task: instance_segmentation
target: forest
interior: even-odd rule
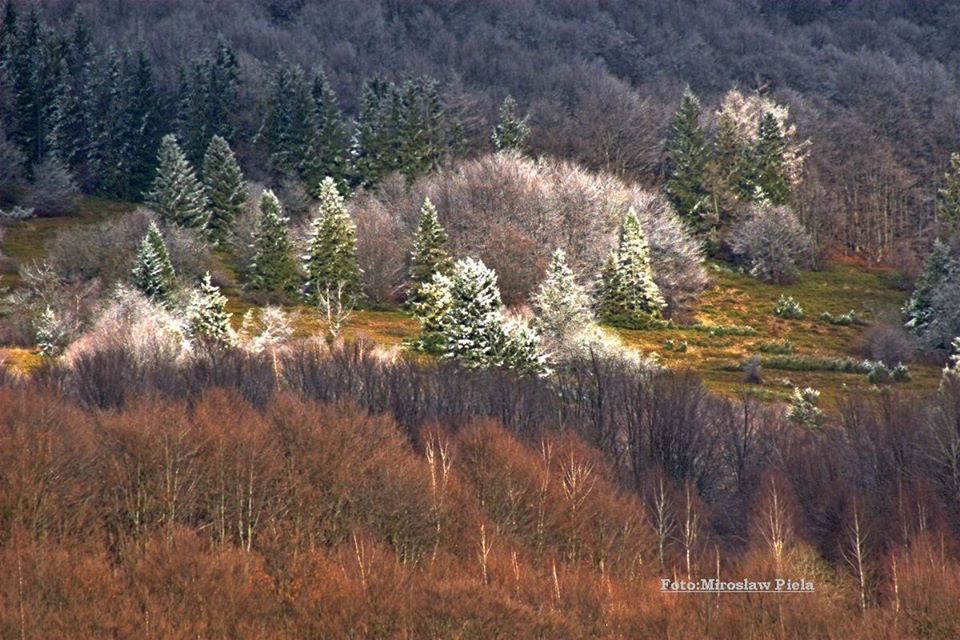
[[[462,1],[148,0],[4,0],[0,15],[0,567],[0,638],[670,638],[955,638],[960,636],[960,85],[960,7],[947,1]],[[808,591],[682,593],[665,587],[702,581],[810,583]]]

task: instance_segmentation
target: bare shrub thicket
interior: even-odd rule
[[[93,225],[78,225],[59,233],[50,244],[47,261],[56,274],[65,282],[98,279],[108,286],[118,282],[128,282],[137,249],[153,219],[153,214],[144,209],[138,209],[133,212],[111,220]],[[164,239],[174,269],[184,282],[195,282],[211,265],[209,245],[195,231],[178,227],[166,227],[164,231]]]
[[[660,195],[630,186],[608,173],[595,174],[564,161],[534,160],[511,154],[496,154],[454,164],[407,187],[399,178],[386,181],[375,193],[360,193],[353,203],[357,218],[391,216],[401,221],[408,238],[416,225],[422,201],[428,196],[438,209],[440,221],[449,234],[452,254],[477,256],[497,272],[504,301],[511,305],[525,301],[539,282],[553,250],[563,247],[573,268],[583,282],[592,282],[616,241],[617,231],[630,205],[636,209],[651,246],[654,276],[672,311],[683,308],[707,284],[700,249]],[[389,265],[398,285],[405,270],[400,262]],[[374,264],[361,264],[371,278]]]
[[[750,208],[735,225],[731,231],[729,242],[734,255],[743,263],[750,275],[766,282],[785,284],[794,282],[803,268],[809,267],[813,259],[813,248],[810,238],[794,214],[788,208],[759,205]]]

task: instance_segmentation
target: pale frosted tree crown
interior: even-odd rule
[[[151,188],[145,197],[146,204],[155,211],[165,222],[198,229],[204,229],[209,219],[206,194],[192,167],[178,144],[174,135],[168,134],[162,139],[159,153],[157,173]]]
[[[533,305],[537,315],[537,324],[544,338],[555,345],[562,345],[567,341],[582,334],[594,325],[594,317],[591,308],[591,299],[585,288],[578,283],[573,272],[568,265],[565,252],[558,247],[553,254],[544,279],[533,298]]]
[[[37,319],[35,325],[35,341],[40,355],[44,358],[51,358],[55,357],[61,353],[63,346],[63,334],[57,318],[51,307],[47,306]]]

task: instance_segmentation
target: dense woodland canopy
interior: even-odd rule
[[[69,40],[79,20],[86,24],[99,58],[94,76],[124,75],[133,99],[156,109],[151,125],[136,134],[151,137],[190,124],[184,96],[206,92],[224,103],[203,105],[205,122],[192,124],[201,139],[216,132],[238,145],[246,170],[291,170],[261,144],[252,146],[277,83],[292,81],[278,76],[277,66],[297,65],[306,82],[320,66],[346,114],[345,123],[364,122],[364,82],[378,75],[397,83],[426,81],[439,96],[445,116],[444,147],[417,156],[428,163],[442,151],[477,153],[491,146],[490,131],[500,102],[509,93],[530,117],[530,151],[574,158],[590,167],[608,169],[643,183],[659,183],[666,167],[663,141],[683,89],[688,84],[711,114],[729,88],[765,92],[789,107],[802,136],[811,140],[813,149],[795,205],[804,222],[824,244],[876,258],[889,257],[897,243],[923,241],[933,219],[936,189],[960,134],[958,54],[953,44],[960,21],[960,7],[950,2],[839,2],[804,0],[785,2],[421,2],[321,2],[246,0],[234,2],[18,2],[23,23],[34,5],[45,23]],[[99,83],[85,77],[91,55],[73,56],[64,56],[71,80],[89,89]],[[146,63],[152,67],[157,99],[137,93]],[[135,195],[139,190],[103,176],[110,189]],[[200,145],[184,140],[192,160],[202,153]],[[217,39],[230,47],[226,59]],[[302,178],[310,168],[296,167]]]

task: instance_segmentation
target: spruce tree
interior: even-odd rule
[[[209,219],[206,196],[203,187],[179,146],[174,135],[169,134],[163,137],[158,158],[158,167],[151,189],[145,196],[146,204],[159,214],[165,222],[198,229],[204,229]]]
[[[775,116],[771,113],[765,113],[760,121],[758,137],[754,154],[753,178],[752,182],[755,192],[754,197],[775,205],[785,204],[790,198],[790,185],[786,170],[784,155],[786,147],[782,132]]]
[[[249,268],[248,288],[254,291],[275,294],[284,294],[291,293],[296,289],[297,275],[297,267],[292,254],[292,244],[289,238],[287,226],[288,219],[282,215],[281,203],[272,191],[266,189],[262,196],[260,207],[261,214],[254,238],[254,255]]]
[[[922,334],[935,316],[934,299],[954,269],[954,261],[949,246],[937,238],[925,262],[924,269],[916,284],[913,292],[903,310],[907,319],[906,326],[918,334]]]
[[[165,306],[171,304],[175,288],[175,272],[169,257],[161,232],[155,223],[151,222],[147,232],[139,247],[132,272],[132,284],[152,302]]]
[[[527,116],[518,116],[518,106],[512,96],[508,95],[504,100],[500,108],[498,122],[494,129],[492,137],[494,146],[498,151],[509,150],[524,151],[526,147],[526,142],[530,134],[530,129],[527,123]]]
[[[347,134],[343,119],[343,115],[339,107],[337,97],[326,76],[322,70],[317,70],[314,75],[312,95],[318,130],[316,145],[316,151],[320,160],[320,171],[323,176],[333,177],[342,193],[347,189],[350,170],[347,144]]]
[[[234,333],[230,324],[231,314],[226,311],[227,298],[221,293],[219,288],[212,284],[210,273],[207,272],[201,282],[199,287],[192,292],[188,309],[186,326],[188,335],[194,340],[206,346],[228,346],[233,344],[235,338]]]
[[[126,72],[127,78],[126,82],[125,117],[129,125],[129,135],[126,146],[129,189],[127,197],[138,197],[150,186],[150,182],[156,170],[157,158],[154,151],[160,142],[160,114],[158,108],[159,93],[156,86],[152,65],[144,52],[140,50]]]
[[[360,109],[354,130],[350,152],[353,176],[352,184],[357,187],[370,187],[376,185],[389,168],[388,157],[390,153],[389,144],[390,134],[387,117],[385,115],[387,104],[390,100],[391,88],[381,77],[373,77],[365,82],[361,94]]]
[[[444,352],[446,344],[446,338],[444,332],[444,322],[450,307],[451,302],[450,289],[451,285],[449,277],[445,273],[435,272],[430,279],[419,287],[416,299],[411,302],[410,308],[415,318],[420,322],[421,330],[418,338],[414,345],[417,349],[430,353],[439,354]]]
[[[545,338],[555,345],[561,345],[585,333],[594,323],[594,317],[591,307],[591,299],[585,288],[577,282],[573,272],[568,265],[565,252],[558,248],[554,252],[547,270],[545,278],[533,296],[532,301],[537,317],[537,325]]]
[[[210,237],[214,242],[221,244],[226,241],[236,220],[244,209],[248,196],[247,186],[234,154],[226,140],[216,134],[211,140],[204,157],[202,177],[209,206],[209,220],[206,227]]]
[[[448,272],[452,264],[450,257],[444,248],[448,238],[446,233],[439,223],[436,208],[429,199],[425,198],[421,209],[418,227],[414,236],[414,243],[409,271],[411,285],[407,301],[414,304],[418,301],[420,289],[432,280],[434,274]]]
[[[62,352],[64,344],[64,337],[63,332],[54,312],[51,307],[47,306],[37,319],[35,323],[35,342],[41,357],[47,359],[56,357]]]
[[[328,176],[321,184],[318,216],[313,220],[306,253],[303,257],[303,266],[306,277],[304,288],[304,297],[306,301],[314,303],[336,291],[348,299],[354,299],[360,295],[360,271],[357,260],[356,230],[333,178]]]
[[[604,319],[611,323],[629,326],[642,326],[651,318],[657,318],[666,305],[653,276],[650,260],[650,251],[645,234],[635,210],[631,206],[621,228],[618,245],[612,260],[607,263],[601,276],[601,295],[600,308]]]
[[[678,213],[694,227],[703,227],[709,212],[709,196],[706,186],[706,171],[709,154],[705,133],[700,124],[701,108],[698,100],[688,88],[683,95],[680,108],[673,121],[668,146],[668,176],[665,186],[666,195]]]
[[[442,357],[454,359],[468,367],[482,367],[497,366],[500,361],[500,350],[503,345],[503,332],[502,303],[495,273],[478,260],[467,258],[456,262],[449,278],[449,306],[442,323],[445,340],[445,350]]]
[[[938,191],[936,206],[937,219],[953,232],[960,230],[960,153],[954,152],[950,158],[950,165],[943,179],[943,185]]]

